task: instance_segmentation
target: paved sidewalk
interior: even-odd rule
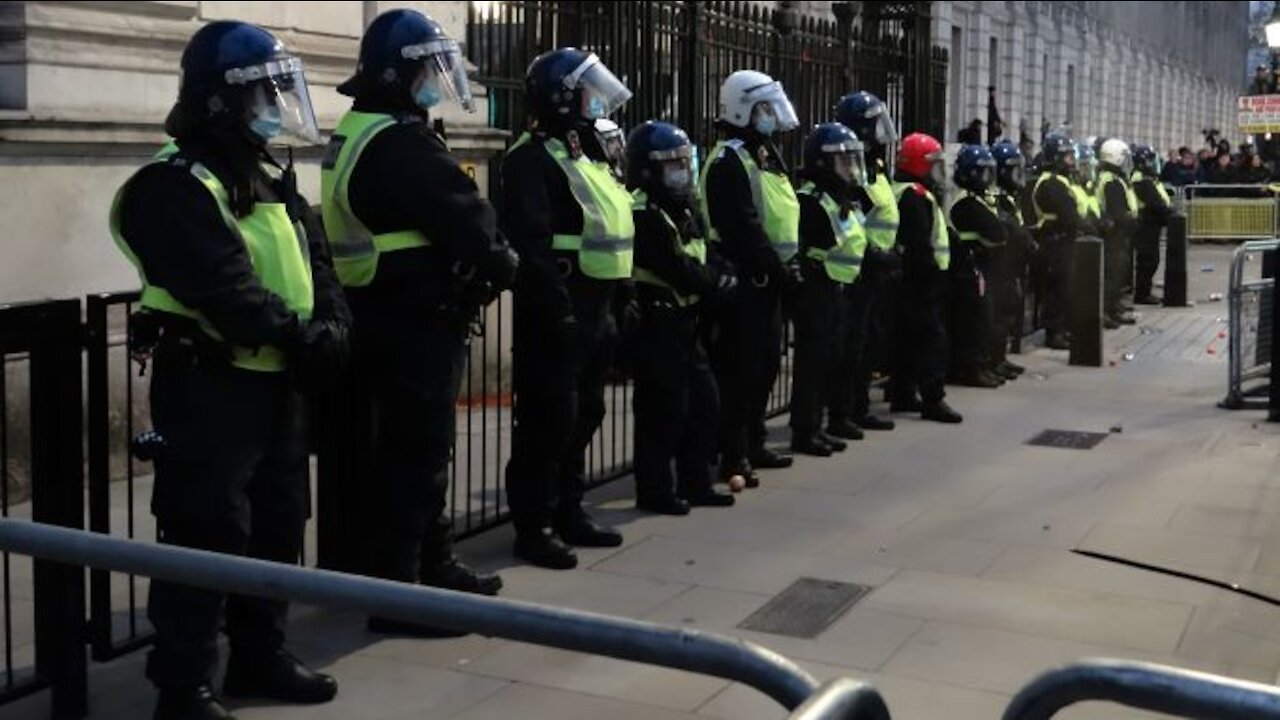
[[[1107,334],[1107,368],[1069,368],[1063,352],[1037,350],[1021,358],[1028,375],[1000,390],[953,389],[951,399],[967,420],[957,428],[900,416],[897,431],[873,435],[832,460],[801,458],[791,470],[763,473],[763,488],[743,494],[733,510],[697,510],[688,518],[643,517],[631,510],[629,479],[592,495],[604,518],[621,526],[628,540],[621,549],[582,551],[583,568],[560,574],[514,565],[508,556],[510,529],[491,532],[465,545],[467,557],[504,575],[507,596],[736,634],[780,651],[822,676],[847,675],[871,680],[885,693],[895,718],[997,719],[1011,694],[1044,668],[1090,655],[1148,659],[1272,683],[1280,669],[1280,615],[1268,605],[1193,583],[1071,554],[1079,547],[1194,572],[1280,595],[1280,479],[1277,475],[1278,432],[1256,412],[1218,410],[1226,379],[1225,302],[1203,302],[1185,310],[1144,309],[1140,324]],[[249,720],[350,718],[575,719],[778,718],[783,711],[755,691],[711,678],[480,637],[446,641],[385,640],[365,634],[360,617],[300,608],[292,638],[301,655],[338,676],[342,689],[335,703],[317,708],[237,707],[237,716]],[[758,607],[801,575],[873,585],[874,590],[815,640],[802,640],[735,629]],[[141,679],[141,655],[91,667],[93,718],[141,718],[149,714],[154,695]],[[1192,297],[1226,291],[1229,248],[1192,248]],[[1110,433],[1088,451],[1028,446],[1025,441],[1046,428]],[[0,711],[0,718],[45,718],[48,699],[38,696]],[[1062,714],[1067,718],[1147,717],[1100,705]]]

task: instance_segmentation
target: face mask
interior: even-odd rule
[[[759,134],[767,137],[771,136],[776,132],[777,126],[777,120],[775,116],[771,114],[760,114],[753,123],[754,128]]]
[[[441,94],[428,84],[424,82],[418,89],[414,95],[414,101],[417,106],[422,109],[428,109],[438,104],[442,99]]]
[[[282,128],[279,112],[272,108],[258,114],[249,124],[249,129],[266,143],[280,135]]]
[[[584,105],[584,114],[587,119],[593,120],[605,117],[605,107],[604,100],[599,96],[595,94],[591,94],[586,99]]]
[[[671,194],[678,197],[687,194],[692,185],[691,171],[686,168],[666,168],[663,173],[663,187]]]

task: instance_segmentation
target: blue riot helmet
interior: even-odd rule
[[[995,181],[996,169],[996,162],[991,153],[985,146],[975,144],[963,145],[957,156],[954,175],[954,182],[960,188],[976,193],[985,193]]]
[[[1074,170],[1076,159],[1074,145],[1069,138],[1060,133],[1052,132],[1045,136],[1042,142],[1042,170],[1047,169],[1062,174],[1071,174]]]
[[[641,190],[654,198],[665,198],[688,203],[695,197],[697,177],[696,157],[692,143],[685,131],[674,125],[665,122],[649,121],[633,129],[626,142],[625,152],[626,183],[629,188]]]
[[[252,24],[235,21],[217,21],[205,25],[193,35],[182,55],[178,101],[166,122],[166,129],[173,137],[180,137],[203,128],[229,130],[255,145],[278,144],[306,145],[320,143],[320,137],[300,59],[290,53],[273,34]]]
[[[1026,182],[1025,160],[1021,152],[1015,144],[1007,140],[995,144],[991,149],[991,154],[996,163],[996,182],[999,187],[1009,193],[1017,193],[1025,188]]]
[[[531,115],[540,128],[553,131],[579,127],[607,117],[620,108],[632,97],[632,93],[604,64],[595,54],[574,48],[568,47],[541,54],[532,61],[527,70],[525,81],[526,101]]]
[[[836,120],[853,131],[864,144],[870,146],[886,146],[898,140],[897,128],[884,103],[875,95],[865,91],[859,91],[843,97],[836,106]]]
[[[813,176],[824,176],[847,186],[862,185],[866,183],[866,169],[863,143],[851,129],[839,122],[818,124],[806,138],[803,148],[803,161],[806,172]]]
[[[362,38],[356,74],[336,88],[339,93],[354,97],[394,89],[407,95],[414,105],[425,110],[447,99],[456,100],[466,111],[475,111],[464,62],[458,45],[436,21],[414,10],[397,9],[382,13],[373,20]]]

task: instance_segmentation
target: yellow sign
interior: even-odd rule
[[[1243,133],[1249,134],[1270,133],[1280,132],[1280,95],[1257,95],[1238,97],[1237,108],[1238,128]]]

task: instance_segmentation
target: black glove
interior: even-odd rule
[[[349,326],[333,319],[320,319],[307,322],[301,329],[289,357],[290,372],[295,384],[304,389],[314,390],[323,389],[336,381],[344,369],[350,355]]]
[[[726,273],[720,273],[716,278],[713,293],[716,298],[723,298],[729,296],[736,288],[739,282],[736,274],[730,272]]]
[[[804,279],[801,263],[798,256],[792,258],[783,265],[783,273],[782,282],[784,288],[797,288],[803,283]]]
[[[487,281],[499,292],[510,288],[514,285],[520,262],[519,257],[515,251],[508,245],[503,244],[490,253],[485,274]]]

